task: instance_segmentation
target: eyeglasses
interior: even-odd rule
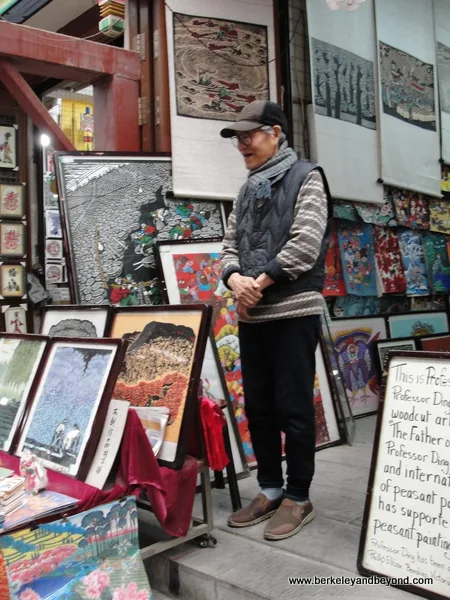
[[[268,126],[263,126],[258,128],[251,131],[238,133],[234,136],[230,138],[233,145],[237,148],[241,144],[247,147],[251,145],[254,134],[259,131],[263,131],[267,133],[273,133],[272,127]]]

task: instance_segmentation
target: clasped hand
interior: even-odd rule
[[[241,275],[237,273],[233,273],[228,280],[229,287],[233,290],[236,300],[236,308],[237,312],[240,317],[248,318],[248,309],[253,308],[263,298],[262,291],[274,282],[265,274],[263,274],[255,280],[254,278]]]

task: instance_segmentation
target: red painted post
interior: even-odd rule
[[[94,100],[95,130],[94,143],[96,151],[118,151],[127,152],[140,151],[140,136],[138,112],[139,96],[139,81],[117,75],[105,77],[94,84]]]

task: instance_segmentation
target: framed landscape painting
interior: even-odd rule
[[[0,334],[0,447],[5,453],[9,451],[23,415],[27,401],[37,374],[39,366],[47,346],[48,338],[30,335],[16,335]]]
[[[208,335],[211,316],[210,309],[204,305],[186,305],[188,306],[137,307],[130,309],[114,308],[109,333],[111,337],[122,337],[130,342],[124,363],[116,384],[113,397],[119,400],[126,400],[133,406],[161,406],[170,408],[169,420],[166,430],[164,442],[158,455],[161,464],[175,468],[181,468],[184,463],[189,435],[192,431],[191,424],[198,408],[198,394],[201,371]]]
[[[44,465],[52,469],[82,480],[87,475],[102,429],[112,391],[124,356],[125,346],[120,340],[96,340],[76,341],[60,338],[53,338],[50,343],[48,355],[40,373],[39,385],[32,396],[20,435],[19,443],[15,453],[21,456],[26,449],[42,459]]]
[[[40,333],[52,337],[85,338],[100,338],[104,337],[109,313],[109,307],[93,306],[48,306],[43,309]]]

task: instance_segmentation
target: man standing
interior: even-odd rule
[[[253,446],[258,465],[258,480],[261,491],[248,506],[230,516],[228,522],[230,527],[246,527],[270,518],[263,536],[270,540],[284,539],[293,535],[314,518],[314,510],[309,498],[309,490],[314,472],[315,448],[315,419],[313,397],[315,370],[315,353],[319,337],[325,267],[326,240],[331,212],[331,199],[325,176],[321,168],[307,161],[299,161],[287,142],[287,119],[278,105],[268,101],[255,101],[244,108],[236,122],[221,131],[222,138],[231,138],[242,155],[249,173],[230,214],[222,255],[222,275],[225,285],[234,292],[239,320],[239,334],[246,412]],[[283,491],[281,431],[286,433],[287,488]]]

